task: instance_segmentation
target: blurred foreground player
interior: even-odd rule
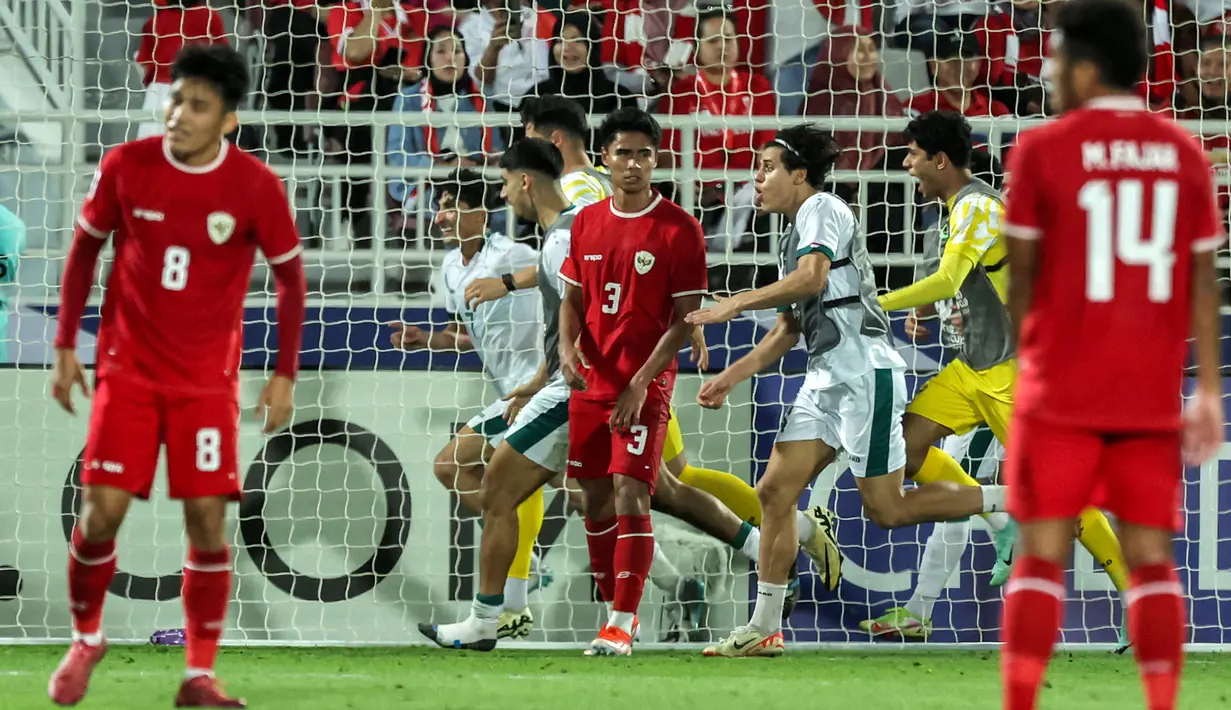
[[[73,385],[88,393],[84,372],[73,349],[100,251],[113,231],[115,255],[104,302],[97,351],[96,393],[83,460],[83,505],[71,539],[68,577],[75,641],[49,683],[49,695],[58,705],[74,705],[84,696],[92,672],[107,650],[100,623],[104,599],[116,568],[115,537],[133,497],[149,498],[160,449],[165,443],[170,498],[183,500],[189,549],[183,572],[187,672],[175,701],[176,707],[244,707],[243,701],[227,697],[217,685],[213,668],[231,590],[231,567],[225,522],[227,504],[241,497],[238,470],[238,371],[241,351],[243,306],[256,249],[262,250],[275,275],[278,292],[278,353],[276,369],[259,398],[257,413],[267,433],[282,427],[290,418],[306,296],[300,244],[281,181],[261,162],[227,143],[223,136],[237,128],[236,108],[249,89],[245,60],[232,49],[219,45],[184,49],[172,65],[173,85],[165,116],[167,135],[122,144],[105,155],[85,200],[64,273],[51,394],[71,414]]]
[[[1086,506],[1096,505],[1113,512],[1119,521],[1124,557],[1130,571],[1129,628],[1150,710],[1175,709],[1185,633],[1183,590],[1175,572],[1172,539],[1179,511],[1182,458],[1195,465],[1211,457],[1223,439],[1218,342],[1218,297],[1213,256],[1222,239],[1210,169],[1195,139],[1171,121],[1150,113],[1134,92],[1147,64],[1146,36],[1140,9],[1119,0],[1072,0],[1061,7],[1053,36],[1054,104],[1064,117],[1025,135],[1014,152],[1005,224],[1010,240],[1010,308],[1020,331],[1020,373],[1008,446],[1009,508],[1022,527],[1021,554],[1006,592],[1002,668],[1005,710],[1033,710],[1062,617],[1065,594],[1064,571],[1072,551],[1074,521]],[[1196,388],[1183,415],[1180,396],[1191,321],[1198,371]]]
[[[696,219],[649,187],[663,133],[651,114],[632,108],[618,110],[605,118],[603,158],[611,171],[614,196],[577,213],[572,224],[570,249],[559,273],[566,285],[559,314],[560,372],[573,392],[568,404],[568,473],[585,491],[585,520],[592,571],[604,598],[614,602],[610,619],[588,649],[587,655],[629,655],[631,636],[654,548],[649,506],[659,470],[679,352],[693,330],[683,319],[698,306],[708,285],[703,234]]]

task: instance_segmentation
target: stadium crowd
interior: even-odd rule
[[[899,0],[896,8],[876,0],[814,0],[824,29],[814,34],[774,32],[774,14],[783,10],[767,0],[736,0],[729,6],[706,5],[697,0],[516,0],[361,0],[241,0],[241,20],[266,39],[260,104],[271,109],[471,113],[518,112],[529,96],[552,94],[568,96],[597,116],[632,103],[659,113],[728,116],[911,116],[930,110],[954,110],[971,117],[1036,117],[1047,113],[1044,89],[1051,20],[1061,0]],[[1141,3],[1153,45],[1151,70],[1140,90],[1154,109],[1194,119],[1226,120],[1229,73],[1223,0],[1126,0]],[[515,129],[392,127],[386,136],[387,155],[374,157],[372,128],[360,122],[321,129],[277,125],[262,143],[285,157],[319,150],[332,162],[416,167],[494,165]],[[711,250],[761,250],[748,177],[757,150],[772,134],[733,128],[700,130],[693,159],[698,168],[729,170],[734,183],[701,184],[697,204]],[[137,60],[144,67],[149,101],[162,101],[170,59],[183,43],[224,41],[214,9],[203,0],[157,0],[157,12],[146,24]],[[872,252],[899,251],[907,198],[903,184],[871,182],[862,216]],[[838,132],[844,153],[837,168],[867,171],[902,170],[902,136],[871,130]],[[356,247],[370,247],[373,221],[370,180],[356,178],[343,185],[342,210]],[[414,212],[423,198],[416,184],[394,179],[386,189],[390,234],[416,240]],[[882,50],[904,52],[926,70],[926,81],[911,77],[916,90],[886,82]],[[1205,141],[1215,165],[1227,165],[1228,132],[1216,129]],[[976,172],[999,183],[1000,163],[980,151]],[[670,131],[665,139],[668,164],[681,160],[679,136]],[[855,200],[854,184],[843,196]]]

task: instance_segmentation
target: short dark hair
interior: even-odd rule
[[[599,129],[601,145],[606,146],[610,144],[618,133],[627,132],[640,133],[648,137],[656,148],[660,146],[662,138],[662,130],[659,124],[652,114],[637,107],[624,107],[611,112],[602,122]]]
[[[464,203],[471,209],[487,209],[489,205],[491,188],[480,174],[470,169],[458,169],[446,177],[444,181],[435,184],[438,199],[446,195],[452,195],[457,202]]]
[[[581,104],[573,99],[558,95],[549,95],[540,97],[527,97],[521,102],[520,115],[523,125],[534,125],[538,132],[547,135],[556,130],[562,131],[570,138],[577,141],[585,141],[588,133],[587,117]]]
[[[1060,5],[1055,28],[1060,34],[1061,42],[1060,49],[1070,63],[1086,61],[1091,63],[1097,68],[1103,83],[1112,88],[1127,91],[1134,89],[1144,76],[1149,62],[1146,30],[1141,4],[1118,0],[1071,0]]]
[[[250,81],[247,63],[239,52],[224,44],[200,45],[187,45],[178,53],[171,67],[171,80],[188,79],[199,80],[210,84],[218,93],[226,110],[235,111],[248,95]]]
[[[546,176],[553,180],[559,180],[563,173],[563,158],[557,147],[548,140],[537,138],[525,138],[511,144],[502,155],[499,164],[501,168],[511,171],[522,171],[535,172]]]
[[[710,5],[699,7],[694,25],[694,39],[699,42],[704,39],[701,34],[705,24],[711,20],[717,19],[725,21],[730,20],[734,21],[733,13],[726,7],[722,5]]]
[[[907,143],[914,142],[931,158],[943,152],[955,167],[964,169],[970,166],[972,146],[972,133],[970,125],[962,114],[949,111],[932,111],[918,116],[909,123],[902,135]],[[1120,3],[1125,0],[1113,0]]]
[[[806,170],[808,185],[821,190],[842,152],[840,145],[829,131],[820,128],[814,124],[800,124],[779,131],[771,141],[763,147],[779,147],[782,153],[781,162],[789,170]]]

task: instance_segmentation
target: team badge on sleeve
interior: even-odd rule
[[[209,237],[215,244],[220,245],[226,242],[233,234],[235,227],[235,219],[230,214],[223,212],[215,212],[208,215],[207,220],[207,229]]]
[[[651,270],[655,262],[655,256],[647,251],[638,251],[635,255],[634,266],[637,274],[644,275]]]

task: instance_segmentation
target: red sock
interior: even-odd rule
[[[615,598],[615,577],[614,564],[616,544],[618,532],[616,518],[595,521],[587,518],[585,524],[592,573],[604,602],[613,602]]]
[[[1035,557],[1025,557],[1018,560],[1006,589],[1003,611],[1001,666],[1004,710],[1035,710],[1039,689],[1051,656],[1062,618],[1065,593],[1063,569],[1052,563]]]
[[[1148,704],[1149,710],[1175,710],[1183,660],[1183,646],[1186,630],[1183,590],[1172,565],[1151,565],[1136,569],[1131,574],[1131,586],[1126,595],[1128,602],[1129,630]]]
[[[185,566],[182,592],[186,624],[186,666],[191,671],[212,671],[218,651],[219,642],[225,622],[226,612],[229,601],[232,575],[228,548],[209,552],[190,548]]]
[[[648,515],[632,516],[622,515],[617,517],[618,525],[618,536],[615,547],[614,568],[616,572],[614,605],[613,610],[619,612],[637,613],[644,587],[654,557],[654,542],[651,519]]]
[[[108,588],[117,568],[114,540],[102,542],[88,542],[82,536],[78,528],[73,529],[69,550],[70,554],[68,568],[70,609],[74,620],[74,630],[79,634],[94,634],[100,631],[102,611]]]

